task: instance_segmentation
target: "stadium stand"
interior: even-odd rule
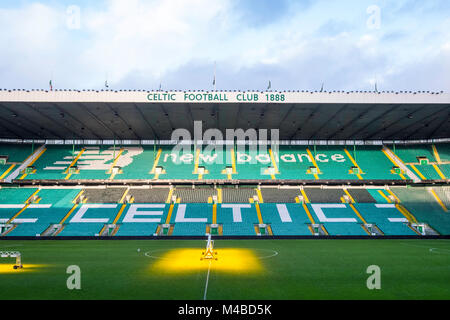
[[[193,203],[188,206],[184,204],[180,204],[177,209],[176,214],[170,221],[174,223],[174,227],[172,235],[197,236],[201,236],[206,234],[206,225],[211,223],[212,215],[212,205],[208,204]]]
[[[35,194],[39,192],[39,190],[34,188],[32,189],[25,189],[10,188],[6,189],[0,189],[0,235],[4,236],[10,234],[18,226],[17,224],[19,221],[19,217],[27,208],[31,206],[31,201]]]
[[[293,203],[292,199],[297,193],[297,189],[261,188],[261,193],[256,187],[215,189],[211,187],[197,188],[145,188],[105,188],[101,189],[60,187],[32,188],[0,188],[0,223],[2,236],[94,236],[98,235],[119,236],[148,236],[161,235],[161,225],[168,225],[170,229],[169,236],[203,236],[211,223],[219,224],[224,236],[258,235],[258,226],[267,225],[269,235],[312,235],[311,226],[315,224],[323,225],[328,235],[343,236],[365,236],[369,234],[367,225],[375,225],[383,235],[419,235],[418,226],[422,225],[432,234],[450,235],[448,208],[450,202],[449,187],[432,187],[362,188],[335,189],[327,188],[305,188],[310,203]],[[137,196],[139,202],[131,201],[120,205],[126,191]],[[186,200],[179,203],[166,203],[170,193],[175,194],[181,190],[181,196],[177,196],[176,202],[180,202],[182,196]],[[217,191],[217,200],[224,202],[215,204],[208,199],[213,191]],[[351,196],[343,200],[347,191]],[[104,233],[108,228],[112,228],[110,233]]]
[[[442,165],[437,165],[437,166],[441,171],[444,176],[445,177],[439,177],[442,178],[449,179],[450,177],[450,164],[440,164]]]
[[[404,162],[409,163],[419,163],[418,157],[423,157],[429,160],[429,162],[436,162],[431,146],[427,145],[396,145],[395,150],[395,154],[401,158]],[[390,148],[392,150],[395,148]]]
[[[7,235],[12,236],[32,236],[41,235],[51,225],[59,223],[70,210],[73,205],[72,201],[79,192],[77,189],[42,189],[38,194],[40,199],[39,204],[52,204],[51,210],[47,209],[32,208],[28,208],[20,215],[20,219],[39,219],[34,223],[21,223]]]
[[[380,146],[295,146],[283,145],[274,150],[261,146],[255,151],[251,146],[227,146],[224,150],[198,146],[190,146],[178,152],[170,145],[114,147],[108,146],[88,146],[46,145],[45,150],[33,163],[33,171],[19,176],[17,180],[128,180],[132,179],[141,180],[241,180],[343,180],[347,181],[360,180],[406,180],[410,178],[394,171],[393,167],[397,165],[382,151]],[[423,180],[445,180],[450,174],[450,162],[447,158],[448,145],[442,144],[435,148],[429,145],[400,146],[390,147],[392,152],[415,174]],[[4,179],[14,167],[20,165],[31,152],[31,147],[26,145],[11,147],[11,156],[6,154],[7,145],[0,148],[8,159],[6,164],[0,164],[0,176]],[[428,159],[428,163],[420,162],[419,158]],[[440,161],[435,158],[441,154]],[[444,151],[438,153],[438,148]]]
[[[311,231],[308,227],[310,221],[301,205],[292,203],[284,204],[265,203],[260,205],[264,223],[269,224],[274,235],[311,235]]]
[[[27,179],[37,179],[35,180],[44,179],[64,179],[67,175],[69,173],[65,171],[69,166],[72,161],[72,149],[67,146],[48,146],[45,151],[34,164],[36,170],[33,174],[24,175],[19,178],[20,180]]]
[[[117,179],[152,179],[156,176],[153,167],[153,166],[157,159],[158,151],[156,147],[141,146],[134,152],[137,154],[132,157],[132,163],[128,165],[124,165],[122,169],[122,173],[114,177]],[[142,152],[140,152],[139,148],[142,148]]]
[[[371,189],[367,189],[367,190],[372,197],[374,198],[377,203],[392,203],[392,201],[388,198],[389,194],[386,193],[384,189],[378,188],[369,188]]]
[[[345,193],[344,193],[343,189],[337,188],[333,188],[309,187],[305,187],[304,191],[308,198],[310,203],[341,203],[342,201],[341,199]]]
[[[165,203],[168,199],[170,192],[170,188],[164,187],[143,188],[131,187],[128,193],[132,198],[134,203]]]
[[[305,147],[297,146],[280,146],[278,153],[279,153],[279,160],[278,167],[280,173],[275,178],[282,179],[314,179],[314,176],[312,174],[307,172],[310,166],[312,166],[312,162],[311,158],[308,154]]]
[[[271,177],[270,173],[268,170],[268,168],[273,166],[271,158],[267,148],[259,145],[257,150],[249,146],[238,146],[235,154],[236,160],[236,166],[237,174],[233,175],[233,179],[263,179],[270,179]]]
[[[21,204],[25,203],[27,199],[39,189],[35,188],[1,188],[0,191],[0,204]]]
[[[217,223],[223,225],[223,235],[227,236],[234,235],[239,235],[243,236],[252,235],[256,235],[254,225],[259,223],[256,211],[255,206],[251,204],[223,204],[218,206],[217,213]]]
[[[111,223],[117,214],[118,208],[117,204],[83,204],[71,219],[64,227],[57,236],[94,236],[98,235],[101,231],[105,224]],[[85,211],[83,217],[84,221],[80,222],[79,216],[77,217],[84,209]],[[84,220],[89,219],[91,220]]]
[[[84,191],[85,203],[119,203],[124,193],[128,189],[124,188],[105,187],[101,188],[85,188]]]
[[[436,148],[436,151],[440,158],[442,162],[450,162],[450,144],[446,144],[442,143],[440,144],[436,144],[432,145]]]
[[[396,209],[395,204],[366,204],[362,203],[360,204],[355,204],[355,206],[367,222],[375,224],[382,231],[384,235],[417,235],[410,227],[409,229],[406,218]],[[392,221],[388,220],[391,219]]]
[[[136,209],[139,214],[134,218],[140,222],[135,223],[131,223],[124,221],[125,215],[122,215],[119,221],[119,227],[116,233],[112,235],[119,236],[152,236],[158,232],[158,228],[161,223],[165,222],[168,214],[169,209],[169,205],[165,204],[139,204]],[[146,216],[149,210],[153,213],[162,214],[159,216]],[[141,219],[156,219],[161,221],[157,222],[146,222]],[[129,209],[128,205],[125,210]]]
[[[135,236],[152,236],[157,232],[158,226],[160,224],[154,223],[137,223],[133,224],[128,223],[128,224],[121,224],[118,230],[115,234],[115,236],[126,236],[130,237]]]
[[[329,234],[331,235],[342,236],[367,236],[367,234],[362,227],[361,224],[353,223],[348,223],[342,222],[344,223],[324,223],[324,226]]]
[[[376,179],[380,180],[384,179],[391,180],[397,180],[402,178],[398,175],[393,173],[392,170],[393,164],[386,155],[382,153],[380,147],[368,146],[359,146],[356,148],[357,152],[356,160],[358,164],[363,171],[362,177],[366,180],[372,179]]]
[[[230,148],[224,150],[223,151],[221,147],[217,150],[206,147],[197,146],[195,151],[194,164],[194,168],[193,173],[198,175],[198,179],[227,179],[229,178],[226,171],[227,163],[232,167],[232,162],[230,158],[231,156]]]
[[[363,222],[359,219],[348,205],[344,204],[325,204],[306,204],[310,208],[310,212],[314,212],[317,218],[316,221],[321,221],[327,231],[331,235],[355,235],[362,236],[367,234],[361,226]]]
[[[55,237],[76,236],[134,237],[203,236],[209,232],[219,236],[374,236],[398,236],[449,235],[450,181],[450,157],[449,128],[442,122],[448,115],[448,94],[417,93],[291,92],[253,93],[259,100],[246,105],[239,98],[242,92],[222,92],[230,101],[187,100],[186,92],[171,92],[171,101],[152,101],[160,93],[138,92],[49,92],[0,90],[0,102],[9,105],[0,111],[5,119],[14,111],[22,124],[35,118],[35,125],[15,130],[0,127],[0,237],[37,236]],[[248,130],[278,128],[276,136],[257,137],[256,142],[236,134],[232,137],[208,137],[206,130],[215,128],[222,132],[224,128]],[[177,127],[190,134],[180,149],[172,135]],[[426,118],[432,116],[438,120],[419,127],[420,119],[408,120],[407,113]],[[22,112],[23,104],[33,104],[46,114]],[[66,125],[58,126],[60,109],[77,115],[65,118]],[[129,112],[126,125],[116,123],[117,112],[124,115]],[[203,136],[198,138],[193,121],[201,124]],[[389,124],[385,115],[392,115],[395,123]],[[269,96],[285,99],[271,103]],[[51,123],[56,124],[50,133],[46,127]],[[198,92],[199,98],[208,96]]]
[[[319,168],[321,173],[319,175],[320,179],[331,179],[329,180],[338,179],[348,180],[359,179],[355,174],[348,173],[353,165],[350,159],[346,155],[343,148],[327,146],[321,146],[316,148],[315,157]]]
[[[161,146],[158,151],[158,154],[161,151],[156,167],[162,167],[164,173],[159,176],[159,179],[163,180],[178,179],[183,180],[188,179],[192,180],[198,178],[194,173],[194,146],[191,146],[184,148],[177,152],[173,150],[174,146]]]
[[[11,173],[13,169],[19,166],[32,152],[32,146],[26,145],[2,144],[0,144],[0,181],[2,181],[7,175]]]
[[[281,189],[270,187],[272,188],[266,187],[268,188],[261,188],[261,192],[263,200],[266,203],[295,203],[296,199],[295,198],[299,196],[300,192],[299,188],[279,188]]]
[[[230,186],[225,186],[223,187],[222,188],[222,202],[225,203],[248,203],[249,199],[253,199],[253,197],[257,195],[257,193],[254,187],[248,186],[238,186],[240,187],[234,186],[236,187]]]
[[[360,203],[375,203],[376,201],[374,198],[367,189],[359,188],[349,188],[347,190],[355,202]]]
[[[442,202],[446,210],[443,211],[447,211],[450,210],[450,187],[436,187],[432,189],[436,192],[436,193],[438,197]]]
[[[446,235],[450,234],[450,216],[439,204],[430,192],[430,189],[413,187],[409,188],[396,188],[395,193],[401,201],[401,202],[407,209],[411,211],[419,222],[427,223],[428,224],[441,234]]]
[[[437,168],[436,170],[437,160],[433,152],[432,146],[426,145],[409,145],[407,146],[397,146],[395,149],[395,154],[410,168],[423,180],[437,180],[442,178],[439,174]]]
[[[7,156],[8,158],[8,163],[22,163],[27,157],[31,155],[33,150],[33,146],[32,145],[24,144],[0,144],[0,156]]]
[[[212,203],[212,197],[216,195],[216,191],[213,187],[205,186],[199,186],[194,188],[190,187],[176,187],[174,193],[180,200],[181,203]]]
[[[89,146],[82,149],[84,151],[76,164],[80,172],[73,176],[73,179],[109,179],[112,174],[112,169],[123,156],[123,149],[116,148],[108,146]]]

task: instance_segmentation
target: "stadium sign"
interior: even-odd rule
[[[103,204],[82,204],[68,223],[103,224],[111,223],[117,215],[119,204]],[[310,204],[311,212],[314,216],[316,221],[323,223],[358,223],[350,205],[345,203],[335,203],[317,204]],[[163,223],[164,216],[170,204],[139,204],[129,204],[124,213],[121,223],[125,224],[132,223]],[[174,211],[175,223],[197,223],[206,224],[210,215],[207,204],[204,204],[204,210],[198,211],[197,204],[178,204]],[[252,217],[256,217],[255,204],[245,203],[223,203],[218,205],[221,214],[229,216],[231,222],[240,224]],[[377,212],[377,222],[396,225],[409,222],[396,208],[396,204],[375,204],[367,204],[367,208],[372,212]],[[289,207],[285,204],[273,204],[276,219],[282,223],[291,223],[295,226],[295,218],[301,211],[300,207]],[[33,224],[39,221],[39,212],[51,212],[54,208],[53,203],[43,205],[34,205],[27,207],[33,209],[34,219],[14,219],[15,224]],[[1,206],[2,209],[14,209],[26,206],[22,204],[6,204]],[[5,223],[7,219],[0,219],[0,223]],[[203,213],[198,216],[198,212]]]
[[[28,102],[32,103],[43,102],[61,103],[68,102],[93,103],[209,103],[218,103],[222,104],[235,103],[306,104],[312,103],[323,104],[368,104],[372,105],[395,104],[408,104],[433,105],[448,104],[450,100],[450,94],[429,92],[415,92],[414,94],[406,92],[379,92],[353,91],[347,92],[339,91],[335,92],[303,91],[233,91],[229,90],[221,91],[155,91],[133,90],[56,90],[52,91],[40,90],[0,90],[0,102]]]
[[[200,163],[211,165],[231,164],[230,156],[226,154],[234,147],[230,146],[224,150],[222,146],[208,148],[198,153],[191,150],[191,145],[180,145],[170,150],[166,150],[161,154],[160,161],[164,166],[177,165],[193,165],[197,156]],[[278,152],[277,148],[272,148],[273,154],[273,160],[278,166],[281,171],[285,165],[296,163],[299,164],[309,164],[313,163],[313,159],[319,163],[343,163],[348,162],[343,153],[335,152],[329,154],[319,153],[311,155],[306,152]],[[74,154],[79,154],[79,161],[77,166],[80,171],[98,171],[104,172],[110,169],[111,165],[111,159],[115,153],[113,146],[103,150],[93,147],[84,147],[85,151],[81,153],[81,149],[76,149]],[[257,150],[255,145],[246,152],[244,146],[236,146],[236,163],[242,165],[244,171],[247,166],[258,165],[269,165],[272,161],[272,157],[267,148],[260,148],[265,146],[260,146]],[[131,147],[123,147],[121,155],[116,164],[122,168],[125,168],[132,165],[137,157],[144,153],[144,148],[137,146]],[[73,160],[71,156],[67,155],[56,159],[43,168],[44,171],[51,172],[59,172],[64,171]]]
[[[248,102],[246,103],[255,102],[265,102],[282,103],[287,101],[285,93],[257,93],[253,92],[249,93],[241,92],[197,92],[171,93],[154,92],[147,94],[147,100],[151,102]]]

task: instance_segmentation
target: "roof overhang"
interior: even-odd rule
[[[110,139],[127,140],[170,140],[173,130],[183,128],[194,134],[194,121],[202,121],[202,130],[216,128],[225,134],[225,129],[279,129],[279,139],[284,140],[408,140],[450,138],[450,95],[445,93],[412,92],[301,92],[181,91],[87,91],[61,90],[54,91],[12,90],[0,90],[0,139],[83,139],[104,140]]]

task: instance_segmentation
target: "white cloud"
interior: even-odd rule
[[[100,70],[110,70],[112,79],[118,81],[129,72],[135,70],[145,71],[154,76],[162,75],[181,66],[193,58],[202,58],[208,51],[208,45],[214,45],[217,41],[214,37],[214,19],[226,10],[226,2],[211,2],[206,0],[184,1],[180,0],[143,2],[138,0],[126,1],[112,0],[107,10],[103,12],[88,12],[87,17],[87,31],[93,39],[92,45],[81,57],[85,63],[94,65]],[[220,35],[221,29],[216,29]]]
[[[256,27],[243,24],[239,8],[232,0],[150,0],[107,0],[102,8],[81,6],[81,30],[72,30],[66,27],[66,6],[54,7],[37,2],[14,8],[0,9],[0,41],[5,44],[0,52],[0,87],[45,87],[52,76],[56,87],[75,88],[101,88],[107,76],[111,87],[132,88],[156,88],[161,80],[173,89],[205,88],[212,79],[213,62],[218,61],[218,81],[224,89],[258,88],[272,78],[273,89],[310,89],[327,82],[328,89],[358,89],[371,87],[375,78],[386,86],[406,88],[415,85],[414,78],[406,77],[423,64],[433,70],[446,65],[450,42],[449,21],[425,16],[423,26],[407,24],[414,17],[409,10],[407,17],[400,16],[394,22],[389,16],[389,7],[382,7],[383,22],[379,30],[369,30],[366,26],[366,6],[357,0],[354,6],[330,5],[328,1],[320,1],[297,10],[295,5],[288,10],[288,14],[266,25],[260,24]],[[420,68],[422,78],[418,84],[436,84],[426,69]],[[436,83],[449,83],[450,72],[439,72],[442,81]]]
[[[64,22],[59,14],[46,6],[36,3],[20,9],[0,9],[0,40],[2,43],[0,54],[0,67],[1,83],[7,85],[9,81],[19,78],[26,82],[26,78],[36,78],[36,74],[44,72],[42,66],[51,64],[57,57],[62,39],[59,30],[60,24]]]

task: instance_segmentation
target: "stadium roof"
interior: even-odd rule
[[[132,91],[58,90],[54,91],[36,90],[0,90],[0,139],[71,139],[170,140],[173,129],[186,128],[192,133],[194,120],[203,120],[203,129],[218,128],[225,133],[225,129],[280,129],[280,140],[383,140],[400,139],[405,140],[450,138],[450,94],[439,92],[311,92],[305,91],[265,92],[217,91]]]

